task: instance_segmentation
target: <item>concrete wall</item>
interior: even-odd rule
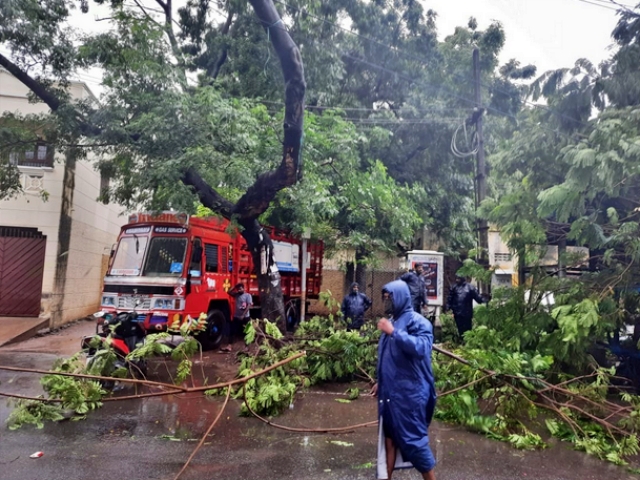
[[[400,265],[400,258],[394,256],[380,255],[371,267],[367,268],[366,283],[360,286],[362,292],[368,295],[374,302],[372,308],[368,313],[369,316],[381,315],[383,310],[380,292],[385,284],[397,278],[401,274]],[[323,266],[321,292],[331,292],[333,299],[340,305],[354,278],[347,278],[346,263],[355,261],[355,251],[342,251],[323,259]],[[339,311],[339,307],[334,307],[331,311],[321,300],[311,300],[308,312],[313,315],[327,315]]]
[[[88,161],[78,161],[76,168],[75,190],[73,200],[71,236],[65,286],[62,318],[56,320],[65,323],[97,311],[100,303],[102,286],[104,257],[109,255],[111,247],[116,241],[121,225],[127,222],[127,217],[119,215],[123,208],[116,205],[104,205],[96,200],[100,191],[100,175]]]
[[[31,227],[37,228],[47,236],[43,284],[42,315],[51,318],[52,328],[97,311],[100,302],[101,284],[109,251],[116,239],[121,226],[128,220],[120,215],[122,208],[116,205],[104,205],[97,201],[100,191],[100,173],[93,168],[92,158],[78,160],[71,174],[72,191],[64,192],[65,168],[65,155],[58,154],[53,168],[20,167],[25,193],[17,198],[0,202],[0,225]],[[8,73],[0,69],[0,114],[7,112],[26,114],[48,113],[48,107],[42,103],[28,103],[28,89]],[[93,99],[93,94],[81,83],[72,83],[69,88],[72,97],[76,99]],[[63,212],[70,217],[70,232],[60,232],[61,216]],[[71,201],[67,213],[62,211],[63,195]],[[68,245],[59,245],[59,239],[66,237]],[[42,199],[43,191],[48,194],[47,202]],[[56,280],[56,270],[64,276]]]

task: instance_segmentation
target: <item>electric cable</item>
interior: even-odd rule
[[[471,140],[471,146],[469,146],[469,139],[467,129],[467,123],[466,121],[459,125],[452,136],[451,146],[451,150],[454,156],[461,158],[468,158],[476,155],[479,151],[479,142],[478,138],[477,131],[474,131]],[[457,136],[461,129],[463,129],[465,137],[465,141],[467,146],[470,150],[466,152],[460,150],[457,145]]]

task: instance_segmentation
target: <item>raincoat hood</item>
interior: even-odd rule
[[[406,283],[400,280],[396,280],[385,285],[382,291],[392,294],[393,310],[393,315],[396,320],[403,314],[407,312],[413,312],[413,308],[409,289]]]

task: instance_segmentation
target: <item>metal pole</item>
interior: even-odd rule
[[[302,240],[301,279],[301,294],[300,317],[300,322],[305,321],[306,309],[307,281],[307,242],[310,237],[310,231],[306,229],[305,230],[302,235]]]
[[[475,91],[475,100],[477,112],[476,119],[476,131],[478,140],[477,169],[476,181],[477,185],[476,206],[477,208],[486,197],[486,169],[483,132],[483,120],[481,94],[481,83],[479,57],[479,51],[476,47],[473,51],[473,67]],[[488,254],[488,222],[484,219],[477,219],[478,241],[480,251],[480,264],[486,268],[489,264],[487,256]],[[490,281],[488,285],[481,285],[482,293],[490,294]]]

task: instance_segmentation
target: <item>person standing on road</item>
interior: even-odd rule
[[[359,330],[364,323],[364,313],[371,307],[372,302],[367,295],[359,292],[359,284],[355,281],[351,286],[351,290],[349,294],[344,297],[341,308],[344,319],[348,321],[348,330]]]
[[[378,349],[377,382],[372,389],[372,394],[378,397],[378,414],[379,418],[377,479],[390,480],[395,469],[415,467],[425,480],[435,480],[435,460],[429,444],[428,428],[432,419],[436,402],[435,382],[431,364],[431,357],[433,342],[433,332],[431,323],[418,313],[414,312],[408,287],[404,281],[394,281],[384,286],[383,293],[386,314],[392,315],[392,319],[382,318],[378,323],[378,329],[382,331]]]
[[[221,348],[221,351],[230,352],[234,336],[243,331],[244,327],[250,319],[250,309],[253,305],[251,294],[245,292],[243,283],[239,283],[227,293],[235,299],[235,312],[231,324],[225,322],[225,329],[224,336],[227,341],[227,346]]]
[[[426,297],[426,286],[423,274],[423,265],[418,262],[415,266],[413,271],[410,271],[401,276],[400,280],[404,281],[408,285],[411,297],[412,307],[418,313],[422,313],[422,307],[427,304]]]
[[[468,331],[472,329],[473,307],[473,300],[480,304],[485,303],[485,301],[479,294],[475,287],[466,282],[464,277],[457,275],[455,281],[455,285],[451,286],[447,302],[447,309],[451,310],[453,314],[460,338],[464,340],[464,334]]]

